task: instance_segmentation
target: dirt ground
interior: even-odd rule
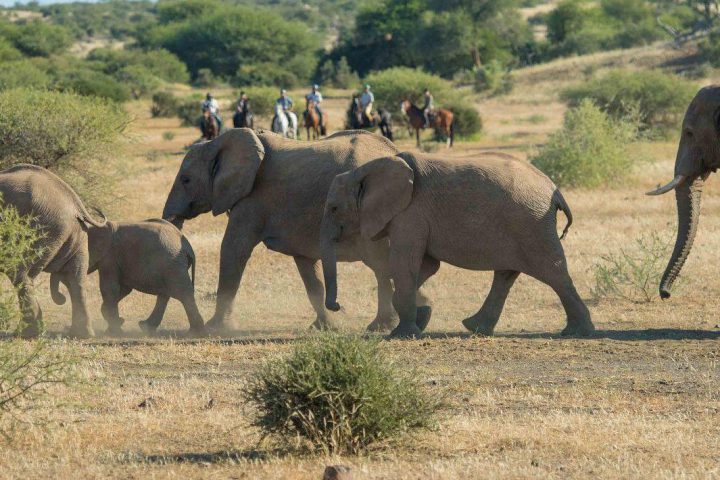
[[[172,300],[158,339],[142,337],[136,323],[151,312],[154,299],[135,292],[121,304],[121,315],[127,319],[127,337],[68,343],[90,358],[83,367],[88,384],[72,390],[60,388],[40,409],[50,424],[24,428],[0,449],[0,478],[216,478],[319,479],[326,464],[350,464],[357,479],[575,478],[720,478],[720,278],[720,186],[717,175],[710,177],[704,190],[702,218],[694,249],[684,269],[683,287],[668,301],[593,300],[594,268],[600,256],[628,248],[644,233],[657,232],[669,241],[675,238],[674,196],[648,197],[642,193],[671,177],[676,141],[640,144],[636,167],[629,181],[604,189],[563,191],[576,220],[564,244],[571,272],[581,296],[587,301],[599,334],[589,339],[559,338],[565,314],[551,289],[522,275],[512,290],[494,338],[471,338],[459,322],[478,309],[490,285],[491,273],[466,271],[445,266],[428,282],[427,292],[435,304],[427,339],[383,342],[382,347],[398,364],[414,370],[431,393],[445,399],[437,427],[361,457],[333,458],[291,455],[264,441],[250,424],[253,412],[240,396],[249,375],[265,360],[288,351],[294,339],[307,334],[314,317],[291,258],[257,247],[247,268],[233,314],[237,331],[229,337],[187,341],[175,337],[188,326],[180,304]],[[564,108],[556,92],[572,79],[561,73],[574,67],[560,61],[555,74],[549,66],[518,72],[515,93],[478,103],[486,128],[481,141],[459,143],[451,152],[440,146],[435,153],[460,158],[485,150],[504,150],[523,158],[560,126]],[[126,166],[121,200],[112,215],[119,220],[158,217],[186,147],[199,135],[193,128],[181,128],[176,119],[150,119],[148,102],[136,102],[129,107],[134,117],[127,149],[117,160]],[[213,313],[220,244],[227,219],[208,215],[186,223],[185,229],[198,257],[197,298],[206,319]],[[375,284],[371,271],[360,264],[340,264],[339,274],[346,313],[337,317],[345,330],[360,333],[375,315]],[[41,280],[42,303],[51,332],[60,332],[69,322],[69,306],[55,307],[49,297],[47,277]],[[326,103],[332,127],[337,128],[348,98],[335,91]],[[99,295],[94,282],[89,305],[96,314],[96,331],[103,332]],[[629,55],[598,58],[594,65],[628,61]],[[415,149],[406,137],[398,142],[403,148]]]

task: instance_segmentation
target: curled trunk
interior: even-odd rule
[[[678,228],[676,241],[672,255],[660,282],[660,297],[665,299],[670,297],[670,290],[690,252],[696,234],[699,217],[703,181],[701,177],[696,177],[690,181],[685,181],[675,189],[678,214]]]
[[[339,311],[341,307],[337,302],[337,268],[336,243],[331,236],[323,234],[321,246],[322,264],[325,286],[325,304],[326,308],[332,311]]]

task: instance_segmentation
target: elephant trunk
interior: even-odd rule
[[[337,265],[336,242],[334,235],[329,234],[324,228],[321,238],[321,246],[322,264],[326,295],[325,298],[325,305],[328,310],[334,311],[338,311],[342,308],[337,302]]]
[[[661,280],[659,289],[661,298],[665,299],[670,297],[670,290],[691,250],[696,233],[699,219],[703,179],[698,176],[689,181],[685,181],[675,189],[678,214],[678,228],[676,241],[672,255]]]

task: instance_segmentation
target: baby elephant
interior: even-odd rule
[[[134,223],[108,221],[105,226],[88,228],[88,239],[90,259],[89,274],[98,269],[100,278],[100,288],[103,301],[102,314],[108,325],[108,334],[121,334],[124,320],[119,317],[118,303],[133,290],[157,296],[156,304],[149,318],[139,323],[145,332],[154,332],[161,322],[170,297],[183,303],[190,325],[190,334],[204,334],[204,323],[194,298],[195,257],[192,247],[180,230],[166,220],[152,219]],[[56,304],[64,304],[65,298],[59,291],[59,276],[51,275],[51,293]]]
[[[439,269],[441,261],[463,268],[495,271],[492,287],[481,309],[462,323],[472,332],[491,335],[498,321],[509,291],[520,273],[525,273],[549,285],[559,296],[567,315],[567,325],[562,333],[566,335],[587,335],[594,331],[589,312],[578,294],[568,273],[565,256],[556,229],[556,213],[561,209],[569,219],[563,237],[572,222],[572,215],[562,195],[550,179],[530,165],[503,154],[488,154],[475,159],[444,160],[430,156],[401,153],[396,156],[377,159],[335,177],[327,197],[321,232],[321,248],[326,287],[326,307],[338,311],[335,245],[339,242],[351,242],[359,236],[376,240],[388,235],[390,242],[390,271],[395,287],[393,302],[401,323],[391,334],[401,337],[419,336],[424,326],[418,320],[415,291]]]

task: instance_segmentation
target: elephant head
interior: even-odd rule
[[[388,223],[408,206],[411,200],[413,191],[414,172],[401,157],[387,157],[374,160],[351,171],[336,176],[331,185],[327,198],[321,228],[321,247],[323,271],[326,289],[326,306],[329,310],[336,311],[340,309],[337,299],[337,260],[336,249],[337,243],[354,239],[359,235],[366,240],[378,240],[384,236]]]
[[[670,298],[670,290],[690,252],[698,225],[702,187],[705,179],[720,166],[720,86],[710,86],[700,90],[689,105],[684,118],[674,170],[675,178],[666,185],[648,193],[648,195],[659,195],[675,189],[678,214],[678,226],[676,242],[669,262],[662,277],[659,289],[661,298]]]
[[[240,200],[250,193],[265,152],[263,145],[252,129],[240,128],[227,131],[212,141],[191,147],[183,160],[166,202],[163,212],[163,218],[172,222],[177,226],[181,226],[183,221],[210,211],[216,216],[229,210]]]

